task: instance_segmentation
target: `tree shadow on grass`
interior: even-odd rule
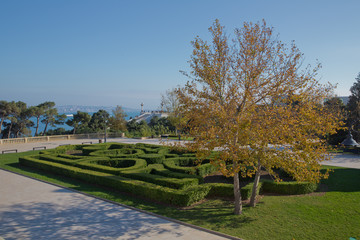
[[[340,168],[335,168],[332,173],[331,171],[328,179],[325,179],[320,182],[328,186],[328,191],[347,192],[359,192],[360,190],[360,169]]]

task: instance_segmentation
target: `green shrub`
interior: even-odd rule
[[[166,168],[172,171],[188,174],[195,174],[203,177],[215,171],[217,169],[209,163],[207,163],[199,165],[196,164],[196,158],[192,157],[178,157],[176,158],[172,158],[166,159],[163,163]]]
[[[196,168],[194,167],[182,167],[175,164],[176,158],[172,158],[164,161],[163,164],[165,167],[166,168],[172,171],[182,173],[195,175],[196,173]]]
[[[38,152],[41,154],[65,154],[67,151],[72,150],[82,150],[83,148],[84,147],[89,145],[64,145],[62,146],[58,146],[58,147],[54,149],[45,150]]]
[[[203,177],[212,173],[216,171],[216,169],[213,165],[209,163],[204,163],[206,164],[202,164],[196,167],[197,175],[201,176]]]
[[[129,158],[138,158],[138,156],[144,154],[144,151],[140,149],[128,148],[123,148],[119,149],[116,149],[98,150],[90,153],[89,155],[92,156],[106,156],[120,158],[118,157]]]
[[[180,156],[176,154],[172,154],[168,153],[169,154],[165,154],[165,158],[176,158]]]
[[[200,184],[204,182],[203,177],[195,175],[186,174],[184,173],[174,172],[167,169],[166,170],[162,164],[161,167],[162,168],[152,168],[152,166],[150,166],[148,167],[152,169],[151,172],[153,174],[159,175],[172,178],[177,178],[182,179],[187,178],[196,179],[198,184]]]
[[[75,178],[112,188],[139,196],[146,197],[147,199],[159,201],[161,202],[178,206],[188,206],[203,199],[209,192],[211,187],[206,185],[194,186],[184,190],[178,190],[165,187],[146,182],[126,178],[106,173],[83,169],[71,166],[64,165],[57,163],[40,160],[32,156],[27,156],[25,157],[20,157],[19,160],[20,164],[31,167],[34,167],[46,171],[52,172],[66,176]]]
[[[77,159],[73,159],[61,157],[61,155],[57,155],[41,154],[40,156],[39,154],[39,159],[48,161],[60,163],[68,165],[76,165],[76,163],[80,161],[84,161],[84,159],[83,158]]]
[[[170,149],[166,147],[163,147],[158,150],[158,154],[165,155],[169,153],[170,151]]]
[[[128,178],[140,180],[152,183],[170,188],[181,189],[185,189],[191,186],[194,186],[198,184],[198,183],[197,179],[193,178],[186,178],[182,179],[165,177],[166,176],[157,175],[148,173],[144,173],[135,171],[130,171],[132,172],[122,172],[120,175]]]
[[[101,150],[105,150],[110,146],[106,144],[97,144],[95,145],[89,145],[82,148],[83,155],[87,156],[91,154],[93,152]]]
[[[116,175],[119,175],[121,172],[134,170],[146,168],[147,164],[145,160],[141,159],[131,158],[125,159],[127,158],[113,159],[107,160],[106,158],[102,157],[96,157],[98,158],[92,157],[94,158],[89,158],[85,161],[77,162],[75,165],[78,167],[91,170],[109,173]],[[125,166],[122,169],[121,166]],[[105,165],[105,164],[109,164],[110,165]]]
[[[143,154],[138,156],[139,158],[144,159],[146,160],[148,164],[163,163],[164,159],[165,161],[165,156],[160,154]]]
[[[112,150],[110,149],[115,149],[130,148],[134,148],[132,144],[118,143],[111,143],[109,147],[106,149]]]
[[[219,197],[234,198],[234,193],[233,184],[219,183],[210,183],[208,184],[211,188],[208,195],[210,197]],[[242,187],[240,191],[242,200],[245,200],[250,199],[252,193],[253,183],[250,183],[243,187]],[[260,182],[257,190],[257,194],[259,194],[259,193],[262,188],[262,182]]]
[[[265,192],[290,195],[307,194],[316,191],[318,184],[314,183],[306,182],[276,182],[268,180],[262,180],[263,186],[261,191]]]

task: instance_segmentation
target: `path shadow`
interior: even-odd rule
[[[6,206],[0,205],[0,223],[1,221],[0,235],[5,239],[114,239],[118,238],[125,239],[137,239],[141,237],[154,235],[154,239],[158,237],[160,238],[167,234],[171,237],[179,237],[183,235],[182,226],[156,217],[94,199],[88,198],[84,201],[83,197],[77,197],[69,199],[65,197],[66,204],[59,204],[47,202],[39,203],[31,202]]]

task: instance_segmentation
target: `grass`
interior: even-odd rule
[[[5,169],[50,182],[106,199],[114,201],[158,214],[245,239],[348,239],[352,237],[360,240],[360,169],[350,169],[334,167],[324,167],[333,169],[329,179],[321,181],[329,188],[325,194],[318,193],[299,196],[263,196],[256,208],[244,207],[242,215],[238,216],[233,215],[233,202],[225,200],[214,199],[206,201],[191,208],[179,209],[150,202],[79,181],[21,166],[18,162],[18,156],[35,154],[31,152],[0,155],[0,168]]]

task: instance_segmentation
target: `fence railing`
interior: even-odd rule
[[[24,143],[38,142],[51,141],[63,140],[80,139],[89,139],[104,138],[105,134],[103,133],[91,133],[89,134],[84,134],[64,135],[43,136],[35,137],[15,138],[4,139],[0,139],[0,144],[5,144]],[[125,133],[107,133],[107,138],[124,137],[125,137]]]

